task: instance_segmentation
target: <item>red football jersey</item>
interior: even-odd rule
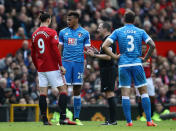
[[[32,35],[32,39],[31,54],[33,62],[38,72],[44,72],[58,70],[60,65],[61,67],[62,65],[61,56],[58,47],[59,42],[58,39],[57,32],[54,30],[47,27],[39,27]]]
[[[152,59],[150,57],[144,64],[143,62],[143,67],[145,72],[146,78],[147,78],[151,77],[151,73]]]

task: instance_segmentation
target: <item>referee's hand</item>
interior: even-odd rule
[[[94,55],[95,55],[93,50],[88,50],[87,52],[89,56],[94,57]]]

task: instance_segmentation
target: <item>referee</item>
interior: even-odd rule
[[[103,51],[102,46],[101,44],[100,51],[97,55],[93,50],[88,50],[86,54],[95,58],[98,58],[99,60],[100,73],[101,85],[101,92],[105,92],[106,97],[109,105],[109,120],[101,125],[117,125],[116,110],[116,106],[114,90],[115,85],[116,73],[115,63],[113,59],[111,59],[111,57],[105,54],[104,49]],[[100,23],[97,30],[100,35],[103,39],[103,43],[105,41],[107,37],[111,34],[111,26],[107,23]],[[114,53],[116,52],[116,43],[110,45],[112,46],[108,47],[111,48]]]

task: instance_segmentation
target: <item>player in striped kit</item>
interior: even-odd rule
[[[119,87],[121,88],[122,96],[122,103],[123,109],[127,122],[127,126],[132,126],[133,124],[131,118],[131,109],[129,95],[130,97],[130,91],[131,81],[133,78],[134,82],[135,88],[138,88],[139,91],[141,96],[142,106],[146,115],[147,121],[147,126],[157,126],[151,119],[151,105],[146,85],[147,85],[146,78],[144,70],[142,66],[142,62],[146,62],[151,55],[155,47],[155,43],[153,41],[144,30],[138,28],[133,25],[135,18],[135,13],[128,9],[124,16],[124,19],[126,23],[123,27],[120,28],[115,30],[106,40],[103,45],[103,48],[106,52],[109,55],[113,58],[119,60],[118,62],[119,74]],[[120,49],[120,54],[116,55],[108,48],[113,42],[118,41],[119,51]],[[142,41],[143,41],[150,46],[148,51],[144,58],[140,57],[142,56]]]
[[[88,31],[81,27],[78,23],[79,19],[79,15],[77,12],[73,11],[72,11],[68,13],[67,20],[68,27],[60,31],[59,36],[59,40],[60,48],[64,49],[63,50],[63,66],[65,67],[67,71],[65,76],[67,85],[73,85],[74,103],[74,118],[78,126],[79,125],[83,125],[81,121],[79,120],[79,116],[81,108],[81,100],[80,93],[83,82],[84,64],[84,48],[91,46],[90,45],[90,35]]]

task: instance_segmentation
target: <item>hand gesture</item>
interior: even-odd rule
[[[86,50],[88,51],[84,51],[84,54],[89,56],[94,57],[94,51],[91,49]]]

